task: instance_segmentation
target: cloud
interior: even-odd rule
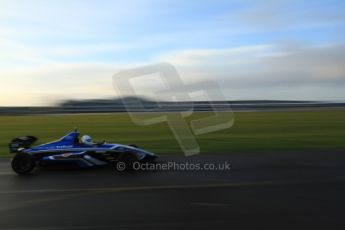
[[[265,52],[266,53],[270,51],[273,47],[269,45],[255,45],[251,46],[243,46],[234,48],[222,49],[195,49],[175,51],[173,52],[161,55],[154,58],[158,60],[163,60],[171,62],[175,64],[180,64],[186,66],[201,65],[199,64],[206,65],[211,64],[213,65],[219,63],[237,64],[260,55]]]
[[[344,6],[338,1],[331,2],[317,1],[319,0],[305,2],[296,0],[270,0],[266,1],[249,1],[248,7],[237,13],[233,16],[245,24],[260,30],[261,29],[267,30],[271,29],[282,30],[311,27],[324,26],[328,26],[337,24],[341,24],[345,21],[345,17],[341,10]]]
[[[175,65],[183,81],[187,84],[194,84],[211,80],[217,82],[223,90],[228,99],[262,99],[337,100],[345,100],[345,94],[343,89],[345,85],[345,45],[341,44],[317,46],[285,46],[269,44],[250,46],[244,46],[228,49],[192,49],[176,51],[169,53],[158,55],[149,62],[124,64],[120,63],[92,62],[47,62],[42,66],[30,66],[12,69],[0,68],[0,73],[3,77],[0,89],[3,98],[7,98],[7,102],[2,100],[2,105],[48,104],[60,100],[75,98],[97,98],[119,96],[112,87],[112,75],[122,70],[159,62],[169,62]],[[160,95],[160,99],[167,99],[180,92],[172,92]],[[15,86],[17,92],[13,93],[13,88],[7,86]],[[139,90],[141,86],[139,80],[137,87]],[[140,91],[141,95],[145,96],[145,92]],[[146,95],[151,95],[148,91]]]
[[[178,51],[160,56],[158,60],[167,60],[176,65],[183,79],[189,83],[196,83],[200,81],[212,80],[218,82],[227,93],[228,97],[233,98],[246,99],[250,98],[265,99],[303,99],[308,98],[312,100],[345,100],[345,93],[342,91],[345,86],[345,44],[334,44],[336,45],[287,47],[288,49],[283,46],[275,45],[247,46],[224,50],[190,50]],[[303,89],[308,92],[315,92],[307,97],[305,94],[297,93]],[[328,95],[322,92],[333,92]]]

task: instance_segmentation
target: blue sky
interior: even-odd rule
[[[339,1],[194,1],[158,0],[110,1],[84,1],[0,0],[0,73],[2,80],[0,87],[0,105],[43,105],[70,98],[97,98],[121,96],[112,87],[112,75],[121,70],[162,62],[168,62],[175,65],[185,83],[194,83],[212,80],[221,85],[223,93],[230,99],[345,100],[344,88],[345,84],[345,1]],[[143,96],[150,96],[149,92],[142,91]]]

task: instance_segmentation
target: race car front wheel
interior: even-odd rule
[[[31,155],[24,153],[17,153],[12,159],[11,165],[13,170],[17,173],[20,174],[29,174],[34,168],[36,163],[35,159]]]

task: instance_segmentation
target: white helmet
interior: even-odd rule
[[[81,138],[81,142],[86,145],[90,145],[89,146],[93,145],[93,141],[91,137],[87,135],[85,135]]]

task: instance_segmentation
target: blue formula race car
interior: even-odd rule
[[[121,169],[125,169],[129,170],[133,168],[134,163],[149,162],[153,163],[157,157],[156,155],[148,151],[142,149],[135,145],[110,144],[104,141],[100,143],[94,143],[89,135],[85,135],[81,138],[79,138],[80,133],[76,130],[56,141],[32,147],[32,145],[37,139],[35,136],[29,136],[21,137],[13,139],[9,145],[10,151],[11,153],[15,153],[11,163],[12,169],[19,174],[29,174],[38,165],[48,165],[52,163],[60,163],[64,164],[71,163],[81,167],[90,167],[110,164],[115,166],[115,167],[121,164]]]

